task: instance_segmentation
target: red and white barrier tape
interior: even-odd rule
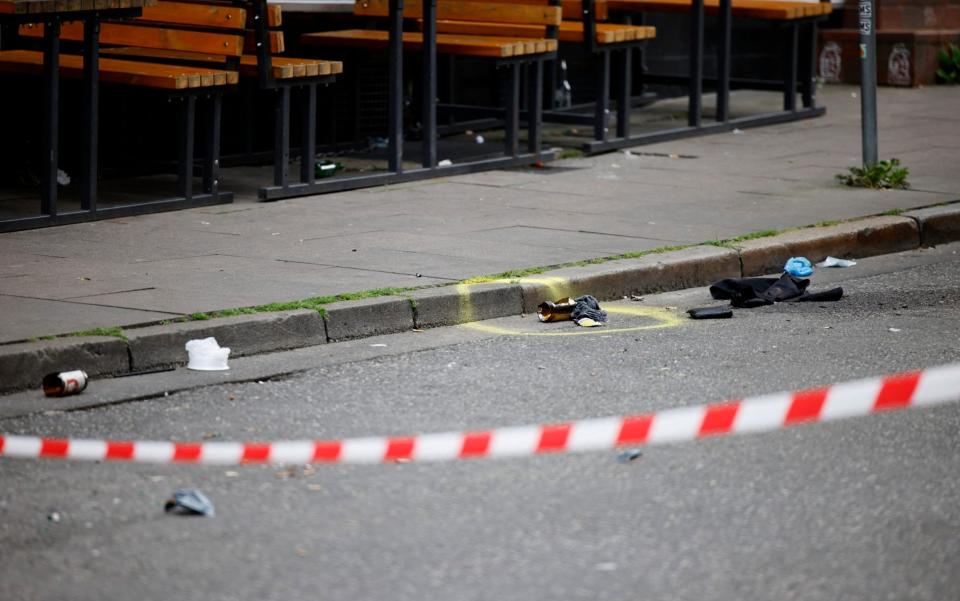
[[[960,399],[960,364],[882,377],[859,380],[821,388],[759,396],[725,403],[676,408],[643,415],[589,419],[551,425],[537,425],[468,432],[433,433],[410,437],[375,437],[320,441],[286,441],[274,443],[118,441],[43,438],[0,434],[0,456],[27,458],[55,458],[92,461],[111,460],[156,463],[231,464],[252,463],[376,463],[400,460],[443,461],[487,457],[514,457],[548,453],[599,450],[626,445],[634,446],[688,441],[712,436],[770,431],[801,423],[828,421],[889,410],[936,405]]]

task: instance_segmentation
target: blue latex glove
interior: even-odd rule
[[[809,260],[804,257],[793,257],[788,259],[784,267],[784,271],[795,277],[807,277],[813,274],[813,269]]]

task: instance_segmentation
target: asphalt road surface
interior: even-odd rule
[[[0,459],[0,595],[3,599],[138,600],[589,600],[960,599],[960,403],[765,433],[646,448],[635,461],[620,462],[616,451],[434,464],[206,467],[75,463]],[[813,386],[960,361],[960,249],[957,245],[866,260],[850,270],[817,270],[812,289],[843,285],[846,295],[837,303],[785,304],[735,312],[733,320],[687,321],[683,309],[713,303],[702,288],[611,304],[613,324],[587,332],[567,323],[540,325],[532,315],[484,322],[481,331],[465,327],[410,333],[233,362],[233,373],[295,363],[308,370],[267,381],[210,386],[145,400],[74,411],[49,411],[0,419],[0,432],[96,438],[204,440],[269,440],[415,433],[492,427],[636,413]],[[217,505],[215,518],[167,516],[162,503],[175,488],[199,488]]]

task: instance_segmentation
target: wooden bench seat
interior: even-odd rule
[[[523,37],[543,37],[547,35],[545,27],[530,25],[511,25],[466,21],[438,20],[437,24],[438,32],[446,34],[501,35]],[[637,26],[612,23],[596,23],[596,40],[598,44],[610,44],[630,41],[651,39],[656,37],[656,28],[651,26]],[[583,41],[584,27],[583,22],[563,20],[559,26],[558,41],[576,43]]]
[[[109,83],[172,90],[231,85],[238,82],[237,72],[134,61],[101,58],[99,62],[100,80]],[[37,73],[43,64],[43,55],[42,51],[20,50],[0,51],[0,71],[11,73]],[[62,55],[60,59],[61,75],[70,78],[81,78],[83,74],[83,57],[75,55]]]
[[[343,68],[342,62],[303,58],[294,58],[282,56],[273,56],[271,66],[274,78],[282,79],[342,74]],[[126,56],[175,62],[222,63],[222,57],[206,54],[182,51],[150,49],[128,47],[104,48],[102,54],[114,56]],[[239,74],[248,77],[256,77],[258,73],[258,60],[255,55],[243,54],[239,64]]]
[[[557,47],[557,40],[485,35],[479,33],[475,35],[453,33],[449,34],[438,34],[436,39],[437,53],[496,58],[509,58],[555,51]],[[302,43],[308,45],[329,46],[334,45],[344,47],[361,49],[365,48],[376,49],[386,48],[389,40],[388,31],[354,29],[337,31],[304,34],[301,38]],[[403,49],[411,51],[421,51],[423,46],[423,34],[418,32],[403,32]]]
[[[828,2],[807,3],[793,2],[780,2],[772,0],[732,0],[731,12],[734,17],[778,21],[784,21],[829,15],[832,10],[832,4]],[[608,10],[624,12],[652,12],[667,13],[671,12],[684,13],[689,12],[691,5],[690,0],[607,0]],[[716,15],[719,10],[719,0],[704,0],[704,12],[709,15]]]
[[[151,90],[164,94],[179,110],[177,196],[160,202],[190,202],[201,198],[207,201],[219,199],[219,142],[221,123],[222,92],[239,82],[238,67],[245,43],[244,26],[246,10],[225,5],[205,8],[179,5],[172,6],[150,6],[142,10],[147,16],[124,21],[99,21],[96,27],[98,42],[96,47],[127,46],[152,51],[195,51],[219,57],[219,63],[197,64],[134,60],[132,56],[113,57],[90,51],[83,24],[69,21],[67,15],[53,22],[38,16],[37,22],[21,24],[17,31],[22,39],[45,39],[45,22],[59,30],[58,40],[84,43],[85,51],[98,58],[96,69],[99,82]],[[8,72],[40,75],[44,70],[44,54],[38,51],[15,49],[0,52],[0,72]],[[85,57],[67,52],[59,52],[59,74],[69,77],[83,77]],[[194,193],[195,141],[199,137],[204,141],[206,151],[202,159],[202,194]],[[197,104],[205,109],[201,117],[202,135],[197,137]],[[92,115],[85,118],[94,123],[100,116]],[[118,0],[120,7],[126,1]]]

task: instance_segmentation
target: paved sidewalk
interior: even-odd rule
[[[641,147],[625,153],[557,161],[545,169],[491,172],[265,204],[245,194],[231,205],[65,226],[0,235],[0,343],[94,328],[148,323],[194,313],[378,288],[444,284],[479,275],[733,237],[757,231],[802,226],[960,200],[960,176],[955,163],[960,150],[960,87],[879,90],[880,158],[898,157],[910,170],[911,190],[878,192],[839,186],[832,177],[860,161],[859,101],[854,87],[828,86],[819,96],[829,113],[821,119]],[[223,178],[223,189],[233,189],[229,170]]]

